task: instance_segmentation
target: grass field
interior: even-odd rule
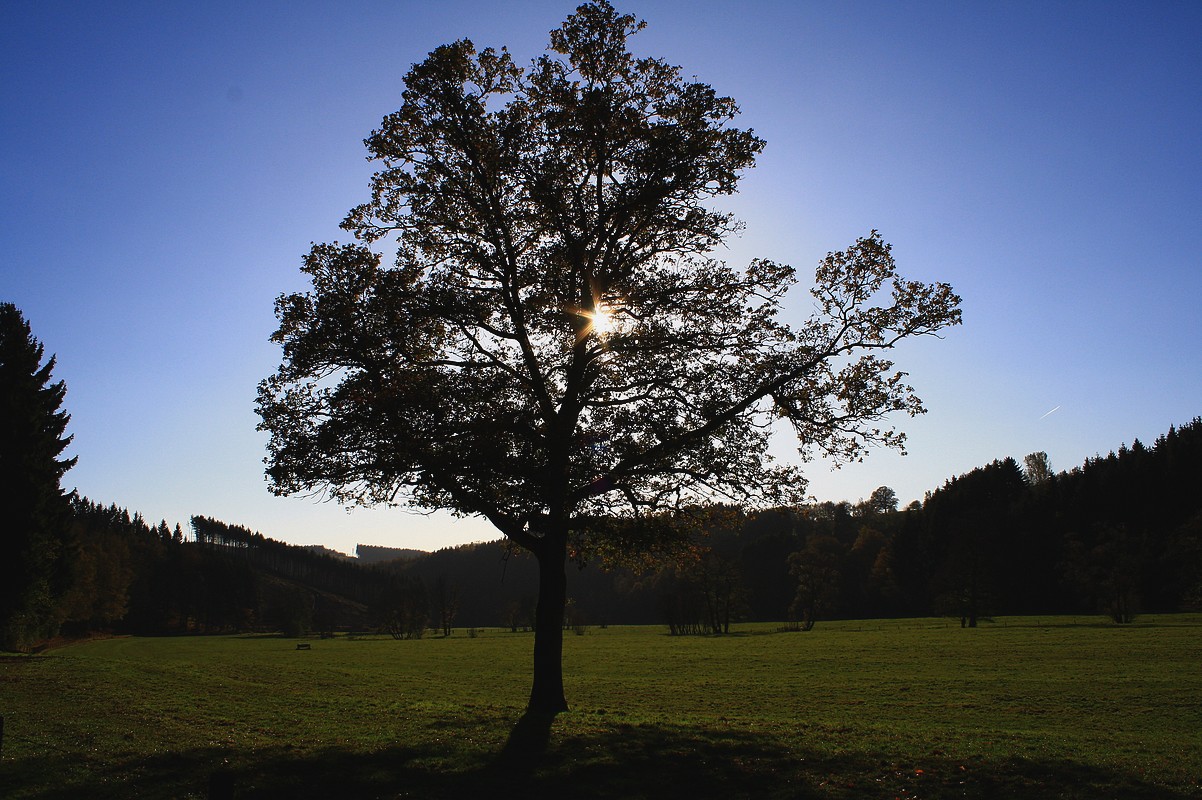
[[[371,638],[311,640],[311,650],[296,650],[297,640],[270,637],[118,638],[68,646],[39,656],[0,658],[0,712],[4,717],[0,798],[207,797],[212,780],[232,782],[239,797],[459,797],[494,796],[754,798],[1202,798],[1202,615],[1143,617],[1134,626],[1115,626],[1095,619],[1022,618],[964,631],[941,620],[823,623],[809,633],[778,633],[773,626],[748,625],[725,637],[669,637],[658,627],[593,629],[564,643],[569,712],[546,727],[529,720],[517,727],[528,689],[532,635],[497,631],[411,641]]]

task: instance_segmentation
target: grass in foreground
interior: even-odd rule
[[[520,720],[528,687],[531,635],[488,630],[479,636],[399,642],[386,638],[312,640],[311,650],[297,651],[295,640],[267,637],[113,639],[0,661],[0,712],[5,717],[0,796],[16,798],[119,797],[206,797],[213,776],[233,782],[239,797],[455,797],[491,793],[585,797],[1180,798],[1202,796],[1202,665],[1202,616],[1147,617],[1123,628],[1088,619],[1024,618],[966,631],[939,620],[821,624],[810,633],[776,633],[773,626],[749,626],[729,637],[669,637],[658,627],[596,629],[565,641],[565,668],[572,711],[551,721]]]

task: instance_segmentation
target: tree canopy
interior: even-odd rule
[[[876,231],[822,260],[815,274],[813,314],[799,326],[781,321],[782,303],[797,280],[792,267],[762,259],[738,269],[709,255],[741,225],[713,201],[732,192],[765,143],[735,125],[736,103],[659,59],[634,56],[626,43],[644,24],[599,1],[583,5],[551,34],[550,50],[523,69],[506,50],[478,49],[467,39],[439,47],[407,73],[402,105],[365,141],[376,171],[369,201],[351,211],[342,224],[358,242],[315,245],[303,262],[313,288],[277,301],[282,367],[260,385],[258,409],[270,440],[266,471],[277,494],[320,492],[345,503],[401,503],[488,518],[508,539],[538,556],[541,572],[532,710],[564,709],[559,669],[566,557],[605,547],[613,518],[659,519],[664,512],[719,500],[750,506],[787,505],[804,495],[805,480],[796,468],[774,462],[767,447],[776,419],[792,425],[804,456],[817,452],[843,460],[860,458],[870,444],[903,447],[904,436],[883,421],[891,412],[921,413],[922,403],[883,352],[907,337],[934,334],[960,321],[959,299],[947,284],[910,282],[897,274],[889,246]],[[646,536],[638,546],[655,547],[659,534]]]

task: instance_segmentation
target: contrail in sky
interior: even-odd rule
[[[1062,406],[1058,405],[1047,412],[1039,418],[1040,420],[1044,419],[1054,413],[1058,411]]]

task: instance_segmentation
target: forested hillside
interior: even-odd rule
[[[1148,447],[1138,441],[1057,475],[1040,452],[1028,455],[1022,464],[1005,457],[952,479],[906,509],[897,509],[894,492],[883,486],[861,503],[831,503],[745,515],[736,509],[715,515],[689,556],[639,573],[626,569],[604,571],[590,565],[568,575],[575,619],[588,624],[660,622],[679,632],[721,632],[733,620],[783,621],[807,628],[820,619],[947,615],[968,626],[999,615],[1098,611],[1124,623],[1141,611],[1198,610],[1202,603],[1202,420],[1197,419],[1179,429],[1172,428]],[[504,561],[498,544],[445,551],[397,568],[428,584],[439,578],[455,584],[466,624],[521,624],[535,593],[535,572],[518,557]]]
[[[104,628],[144,634],[225,632],[243,630],[282,630],[295,633],[338,625],[365,628],[370,624],[367,605],[388,583],[387,577],[348,561],[269,539],[251,531],[204,517],[192,517],[190,531],[169,530],[165,522],[153,525],[117,506],[104,507],[78,497],[72,502],[75,515],[70,538],[71,587],[61,611],[67,632]]]
[[[1138,441],[1065,472],[1053,473],[1044,454],[998,460],[953,479],[903,510],[887,486],[857,504],[832,502],[752,514],[729,508],[707,511],[689,549],[640,570],[584,564],[569,574],[569,627],[624,623],[663,624],[674,633],[720,633],[741,620],[778,621],[805,630],[825,619],[945,614],[969,626],[998,615],[1096,611],[1124,623],[1140,612],[1202,608],[1202,420],[1197,419],[1146,446]],[[399,638],[480,626],[532,627],[538,575],[532,559],[495,541],[371,564],[282,543],[242,527],[197,515],[186,530],[146,522],[139,514],[72,496],[70,522],[59,555],[55,585],[63,587],[50,614],[69,635],[101,630],[147,634],[265,631],[305,632],[386,630]]]

